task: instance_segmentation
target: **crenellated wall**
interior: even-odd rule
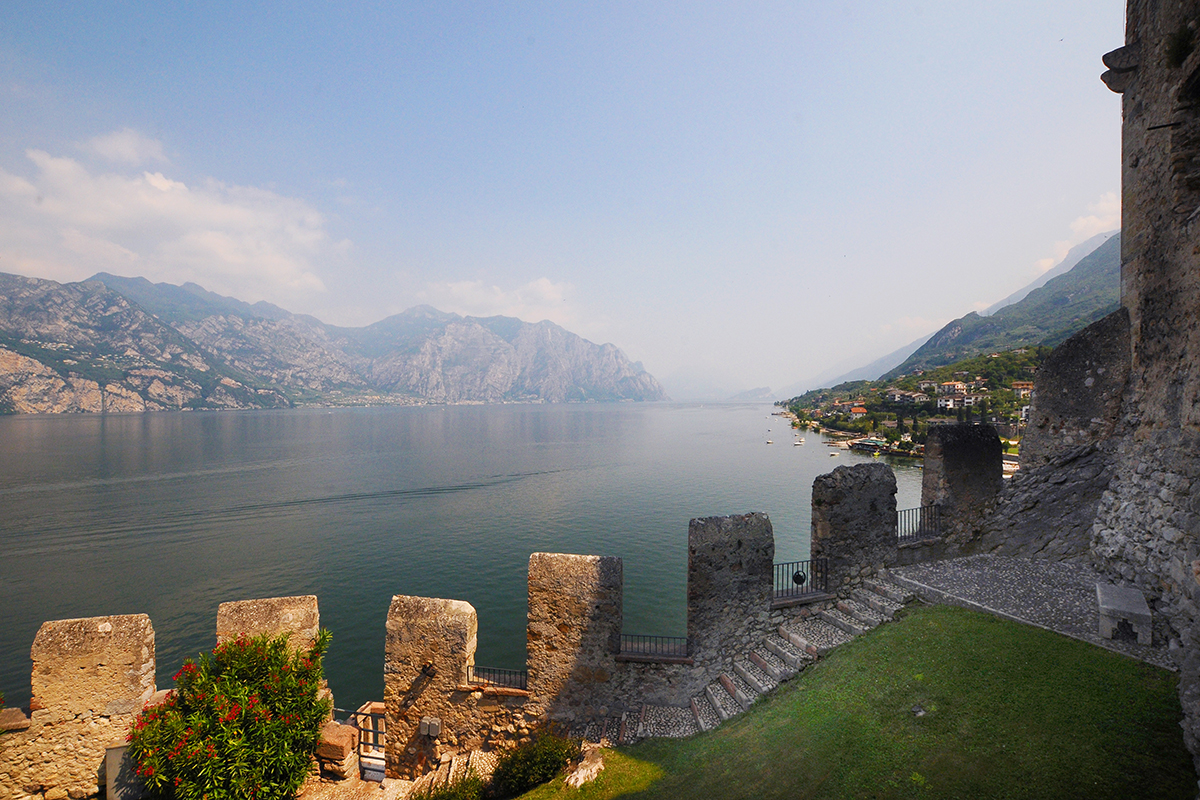
[[[831,592],[847,594],[865,578],[871,577],[883,566],[896,564],[899,558],[899,547],[896,535],[897,510],[896,505],[897,484],[893,471],[885,463],[870,463],[839,467],[815,479],[812,492],[811,558],[828,558],[828,584]]]
[[[166,692],[156,692],[155,636],[150,618],[145,614],[48,621],[41,626],[32,645],[31,701],[28,718],[18,708],[0,711],[0,800],[79,800],[104,794],[107,781],[106,750],[124,744],[138,712],[148,703],[156,703]],[[315,596],[240,601],[221,605],[218,614],[217,641],[247,635],[290,633],[294,646],[311,646],[320,620]]]
[[[139,710],[155,694],[155,641],[151,621],[145,614],[48,621],[41,626],[32,645],[32,697],[28,721],[13,720],[14,728],[0,735],[0,799],[34,798],[58,800],[96,796],[107,781],[104,765],[107,746],[116,741],[123,742]]]
[[[620,652],[623,599],[623,564],[619,557],[541,553],[531,554],[528,573],[527,690],[467,684],[467,667],[474,665],[477,624],[474,608],[457,600],[395,596],[388,616],[385,679],[388,732],[388,774],[399,777],[419,775],[458,752],[480,748],[501,749],[528,737],[536,725],[567,726],[580,721],[614,716],[647,702],[689,708],[689,699],[731,667],[733,656],[787,618],[807,613],[802,607],[772,610],[773,530],[765,513],[695,519],[690,522],[687,596],[689,656],[656,660]],[[421,722],[437,719],[437,735],[421,734]]]
[[[688,653],[662,657],[632,650],[622,654],[623,564],[617,557],[536,553],[528,561],[527,689],[471,681],[479,629],[476,610],[460,600],[396,595],[386,619],[385,663],[386,772],[393,777],[417,777],[463,751],[504,749],[529,738],[537,726],[566,726],[636,710],[644,702],[690,709],[689,700],[732,668],[733,660],[784,621],[811,613],[805,605],[773,604],[773,529],[765,513],[692,519],[688,532]],[[104,783],[104,747],[123,741],[137,711],[154,695],[154,640],[149,618],[142,616],[47,622],[34,645],[33,716],[26,729],[0,736],[0,799],[92,797]],[[241,636],[289,634],[294,647],[311,647],[320,627],[316,596],[235,601],[219,606],[216,625],[217,643]],[[895,533],[895,476],[881,464],[865,468],[884,483],[877,527]],[[348,775],[346,737],[329,736],[333,777]],[[855,517],[849,513],[837,515],[831,531]]]

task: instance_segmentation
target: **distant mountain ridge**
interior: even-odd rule
[[[667,399],[659,383],[612,344],[597,345],[547,321],[531,324],[509,317],[468,318],[421,305],[363,328],[341,328],[265,303],[250,304],[210,292],[192,283],[179,286],[101,273],[74,285],[0,273],[0,411],[32,412],[277,407],[301,403],[332,404],[617,401]]]
[[[1103,261],[1098,273],[1094,263],[1085,266],[1084,272],[1065,283],[1057,283],[1051,290],[1056,291],[1069,285],[1074,300],[1067,299],[1064,294],[1054,294],[1056,300],[1048,305],[1074,306],[1067,311],[1080,311],[1089,301],[1090,291],[1100,292],[1101,310],[1079,314],[1077,319],[1059,319],[1059,325],[1052,320],[1063,315],[1052,308],[1046,308],[1045,294],[1030,301],[1038,306],[1036,314],[1047,314],[1043,322],[1033,321],[1028,331],[1012,333],[1010,347],[1044,343],[1034,340],[1046,326],[1056,329],[1046,334],[1053,345],[1098,318],[1115,309],[1119,299],[1119,244],[1120,230],[1100,233],[1071,248],[1060,263],[1026,286],[977,314],[972,313],[948,324],[941,329],[860,367],[848,370],[845,363],[812,378],[787,386],[784,391],[789,397],[814,388],[832,386],[851,381],[874,380],[906,373],[912,369],[920,369],[923,362],[936,366],[957,360],[960,356],[953,354],[937,355],[937,351],[956,339],[967,328],[968,338],[958,341],[966,358],[987,348],[986,340],[969,347],[969,342],[980,333],[976,329],[981,324],[994,334],[1018,321],[1029,322],[1029,305],[1006,311],[1001,317],[1004,321],[993,326],[980,320],[1022,302],[1034,292],[1054,280],[1071,272],[1085,259],[1093,255],[1106,243],[1113,248],[1100,256]]]
[[[1088,325],[1116,310],[1120,301],[1120,235],[1116,233],[1067,271],[1031,291],[1019,301],[999,308],[993,315],[985,317],[972,312],[947,324],[900,364],[880,377],[887,378],[944,365],[979,354],[1036,345],[1054,346]]]
[[[1061,262],[1021,289],[980,312],[981,316],[990,316],[1000,309],[1018,302],[1053,279],[1068,272],[1086,257],[1095,251],[1106,241],[1111,237],[1120,235],[1120,229],[1098,234],[1071,248]]]

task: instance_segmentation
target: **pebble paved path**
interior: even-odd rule
[[[914,592],[927,602],[947,603],[989,612],[998,616],[1046,629],[1127,655],[1170,670],[1177,670],[1168,647],[1157,641],[1154,646],[1139,645],[1134,641],[1102,639],[1098,633],[1099,616],[1095,586],[1097,582],[1113,582],[1086,565],[1009,557],[986,554],[893,568],[889,570],[891,579]]]

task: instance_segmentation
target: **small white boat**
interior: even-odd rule
[[[773,441],[769,439],[767,441],[766,439],[766,444],[769,445],[773,444]]]
[[[835,452],[831,452],[830,454],[829,452],[829,457],[837,457],[839,453]]]
[[[800,439],[793,442],[793,446],[801,446],[804,444],[804,440]]]

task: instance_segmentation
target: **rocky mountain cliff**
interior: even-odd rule
[[[128,411],[170,409],[286,407],[295,403],[357,404],[447,402],[666,400],[658,382],[611,344],[596,345],[548,321],[532,324],[508,317],[466,318],[422,305],[364,328],[341,328],[264,303],[252,305],[208,292],[195,284],[176,286],[103,274],[73,285],[0,273],[0,412]]]

